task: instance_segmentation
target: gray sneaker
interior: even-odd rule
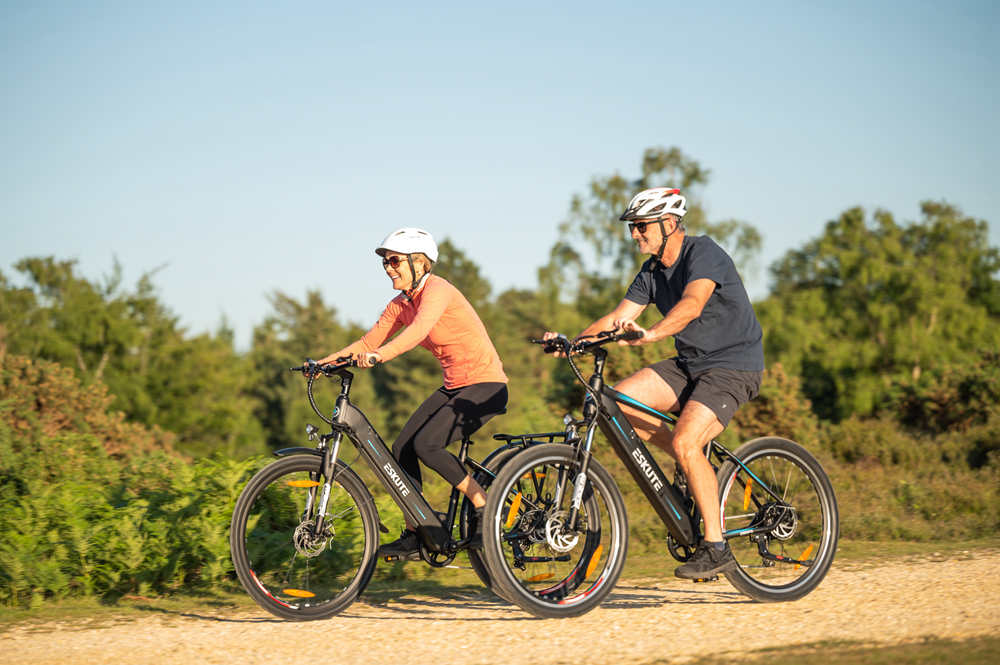
[[[709,543],[702,542],[689,560],[674,571],[675,577],[694,580],[708,578],[736,567],[737,563],[727,542],[721,551]]]

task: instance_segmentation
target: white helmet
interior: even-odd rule
[[[391,232],[375,250],[376,254],[383,257],[387,251],[391,251],[408,255],[416,253],[423,253],[433,262],[438,261],[438,248],[433,238],[429,232],[418,228],[404,227]]]
[[[686,198],[680,195],[680,190],[666,187],[658,187],[641,191],[632,198],[625,212],[621,215],[620,220],[625,221],[634,221],[638,220],[653,221],[661,219],[668,214],[676,215],[680,220],[686,213]]]

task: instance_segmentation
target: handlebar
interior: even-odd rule
[[[592,397],[595,404],[600,404],[600,397],[595,390],[584,377],[573,360],[572,355],[589,351],[596,353],[597,348],[609,343],[625,340],[635,340],[643,338],[643,332],[634,330],[620,331],[616,330],[604,331],[572,342],[564,335],[560,334],[556,337],[551,339],[528,339],[532,343],[543,345],[543,350],[547,353],[558,351],[564,351],[567,362],[578,380]],[[595,365],[595,371],[599,365],[603,368],[603,361],[598,361]]]
[[[541,339],[529,338],[530,343],[543,345],[544,353],[552,353],[556,351],[562,351],[568,355],[586,352],[592,349],[612,342],[637,340],[643,338],[643,332],[634,330],[622,331],[611,330],[601,332],[583,339],[572,341],[562,334],[550,339]]]
[[[333,362],[321,365],[312,360],[307,358],[303,365],[289,368],[290,371],[299,371],[309,378],[322,374],[328,377],[336,376],[341,370],[351,367],[357,367],[357,361],[351,356],[344,356],[336,358]]]

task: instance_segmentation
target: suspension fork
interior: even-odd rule
[[[578,449],[577,454],[579,472],[574,481],[574,488],[569,515],[564,528],[573,531],[577,530],[579,514],[587,482],[587,473],[592,456],[591,449],[594,436],[596,431],[597,421],[595,416],[590,420],[582,446]],[[561,469],[555,505],[560,505],[565,488],[565,479],[566,469]]]
[[[343,433],[340,427],[347,403],[351,384],[351,378],[349,374],[342,378],[342,388],[332,415],[333,429],[325,447],[321,469],[321,474],[323,481],[321,492],[317,506],[314,533],[318,535],[323,533],[325,525],[325,520],[337,462]]]

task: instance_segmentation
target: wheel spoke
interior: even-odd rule
[[[792,441],[762,438],[734,452],[747,470],[733,462],[728,462],[719,469],[721,508],[728,541],[740,567],[726,576],[738,589],[755,598],[772,601],[793,599],[806,594],[822,580],[835,553],[837,528],[836,500],[821,467],[810,454]],[[770,493],[765,493],[762,483],[753,483],[753,476],[770,482]]]

